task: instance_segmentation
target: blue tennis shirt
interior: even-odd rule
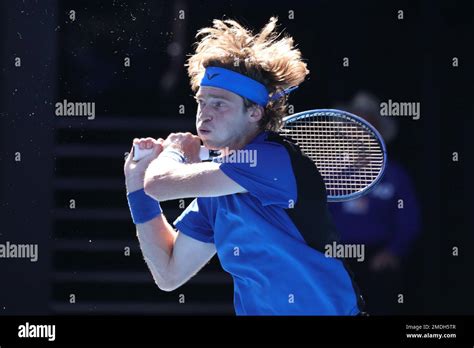
[[[215,244],[221,265],[234,279],[234,307],[237,315],[357,315],[360,311],[361,296],[342,260],[324,256],[324,246],[338,240],[337,235],[326,208],[326,194],[324,184],[314,164],[290,141],[273,132],[266,131],[261,133],[241,151],[215,161],[221,162],[219,169],[249,192],[215,197],[197,197],[174,222],[175,227],[182,233],[200,241]]]

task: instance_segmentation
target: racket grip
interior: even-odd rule
[[[134,144],[134,148],[133,153],[134,154],[133,159],[134,161],[138,161],[142,159],[144,157],[150,154],[153,150],[154,149],[140,149],[139,145],[138,144]]]
[[[144,157],[150,154],[153,150],[151,149],[140,149],[138,144],[134,144],[134,155],[133,159],[134,161],[138,161],[140,160]],[[209,151],[206,147],[202,146],[200,148],[200,152],[199,154],[201,161],[210,159],[209,158]]]
[[[208,149],[206,147],[202,146],[200,148],[200,154],[199,154],[201,161],[208,160],[210,157],[210,153]]]

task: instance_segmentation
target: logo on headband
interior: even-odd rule
[[[215,77],[219,75],[220,75],[220,73],[216,73],[212,74],[206,73],[208,80],[211,80]]]

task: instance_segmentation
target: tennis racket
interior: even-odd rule
[[[314,162],[324,181],[327,193],[327,201],[332,202],[345,201],[357,198],[369,192],[379,182],[383,175],[387,161],[385,144],[377,130],[365,120],[348,112],[334,109],[315,109],[288,116],[283,119],[284,126],[279,133],[283,136],[291,138],[308,157]],[[135,144],[134,153],[134,160],[138,160],[150,153],[148,149],[141,150]],[[210,151],[202,146],[200,153],[201,160],[206,160],[210,158]]]
[[[379,182],[383,175],[387,160],[385,144],[381,136],[373,126],[360,117],[344,111],[333,109],[315,109],[288,116],[283,119],[284,126],[280,134],[292,138],[304,153],[314,162],[324,181],[326,188],[328,202],[346,201],[357,198],[369,192]]]

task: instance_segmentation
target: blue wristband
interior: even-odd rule
[[[135,224],[144,223],[151,220],[162,213],[162,210],[158,201],[149,196],[145,193],[144,189],[141,189],[127,194],[128,203],[132,217],[132,219]]]

